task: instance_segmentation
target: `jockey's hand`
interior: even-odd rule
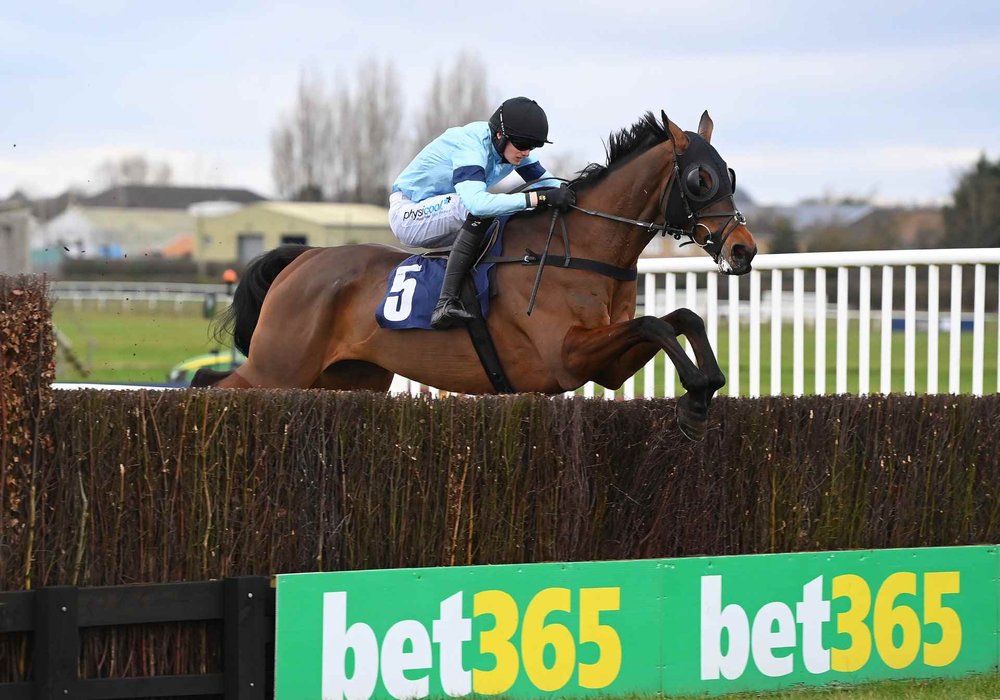
[[[576,193],[565,184],[559,187],[549,188],[539,191],[538,196],[538,206],[555,208],[563,212],[576,203]]]

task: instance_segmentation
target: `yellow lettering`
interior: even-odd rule
[[[871,592],[866,582],[859,576],[852,574],[845,574],[832,578],[832,598],[845,597],[851,602],[848,610],[837,614],[837,632],[850,636],[851,642],[847,648],[839,648],[835,647],[831,649],[831,668],[836,671],[851,672],[859,670],[868,662],[871,652],[871,636],[865,620],[871,610]]]
[[[519,671],[518,651],[510,641],[517,629],[519,617],[517,604],[508,593],[498,590],[489,590],[476,593],[473,598],[473,616],[487,614],[493,616],[495,621],[493,628],[482,632],[480,636],[480,652],[492,655],[496,662],[494,668],[489,670],[472,669],[473,692],[481,694],[492,695],[504,693],[514,685]]]

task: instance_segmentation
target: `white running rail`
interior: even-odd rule
[[[918,393],[959,393],[964,390],[976,395],[1000,390],[1000,324],[1000,248],[871,251],[757,255],[747,282],[737,277],[723,277],[708,256],[639,260],[639,315],[663,315],[685,305],[704,317],[708,335],[728,382],[723,392],[733,396],[790,395],[842,393]],[[613,399],[677,395],[684,392],[661,352],[644,369],[641,380],[632,376],[617,392],[586,384],[582,394]],[[989,376],[985,376],[987,327],[996,346]],[[951,304],[941,309],[942,275],[946,274]],[[408,382],[409,392],[428,391],[416,383]],[[972,275],[971,293],[963,293],[963,285]],[[720,330],[726,333],[725,346],[720,346]],[[761,346],[765,330],[771,341]],[[880,301],[873,303],[873,288]]]

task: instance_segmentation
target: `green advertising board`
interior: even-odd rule
[[[998,670],[998,556],[996,547],[955,547],[628,561],[387,570],[284,575],[278,577],[275,686],[277,700],[440,697],[476,694],[518,697],[729,692],[898,678],[952,677]]]

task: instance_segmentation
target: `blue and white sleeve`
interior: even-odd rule
[[[512,194],[496,194],[487,192],[485,170],[482,166],[470,165],[456,167],[453,172],[453,184],[457,193],[466,209],[473,215],[479,217],[499,216],[527,209],[527,197],[524,193]]]

